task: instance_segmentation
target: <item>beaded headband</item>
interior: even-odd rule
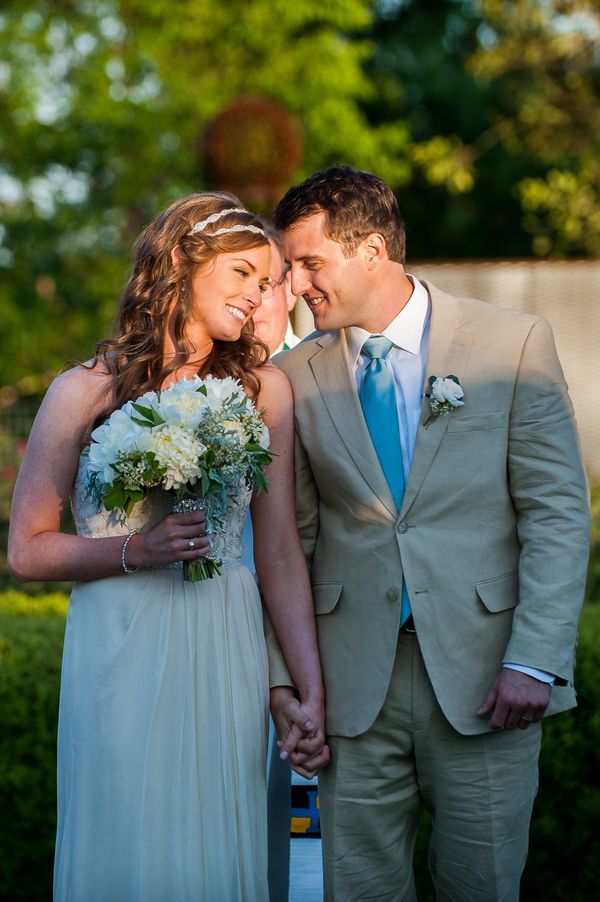
[[[233,213],[246,213],[250,215],[249,211],[242,208],[230,208],[212,214],[205,219],[196,223],[186,235],[189,236],[202,232],[209,225],[215,222],[224,216]],[[251,224],[245,225],[241,224],[237,224],[232,226],[218,229],[213,232],[209,232],[205,233],[205,237],[215,237],[226,233],[248,231],[265,236],[264,230]]]

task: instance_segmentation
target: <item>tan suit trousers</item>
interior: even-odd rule
[[[416,899],[412,863],[415,838],[422,805],[431,813],[433,830],[428,860],[439,902],[516,902],[527,853],[530,816],[537,788],[541,726],[465,736],[452,729],[436,702],[415,635],[400,633],[393,674],[385,703],[371,729],[356,737],[329,737],[333,761],[319,774],[326,902],[411,902]]]

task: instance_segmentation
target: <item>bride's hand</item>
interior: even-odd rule
[[[304,777],[310,779],[323,767],[329,763],[329,749],[326,744],[323,724],[324,720],[323,706],[320,702],[300,701],[291,687],[279,686],[271,689],[271,711],[279,738],[278,744],[282,758],[287,758],[295,771]]]
[[[168,515],[149,531],[133,535],[127,546],[127,563],[129,567],[149,567],[158,564],[166,564],[178,561],[190,561],[199,559],[210,553],[211,547],[210,540],[206,532],[206,521],[204,513],[200,510],[185,513]]]

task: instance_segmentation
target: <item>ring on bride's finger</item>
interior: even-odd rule
[[[521,715],[520,720],[525,722],[528,723],[532,723],[533,721],[533,719],[522,716]]]
[[[193,539],[189,539],[188,544],[188,546],[190,550],[194,550],[195,548],[195,543]]]

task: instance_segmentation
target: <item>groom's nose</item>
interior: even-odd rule
[[[293,265],[290,270],[291,284],[291,290],[293,295],[299,297],[312,287],[312,283],[307,273],[299,267],[295,268]]]

